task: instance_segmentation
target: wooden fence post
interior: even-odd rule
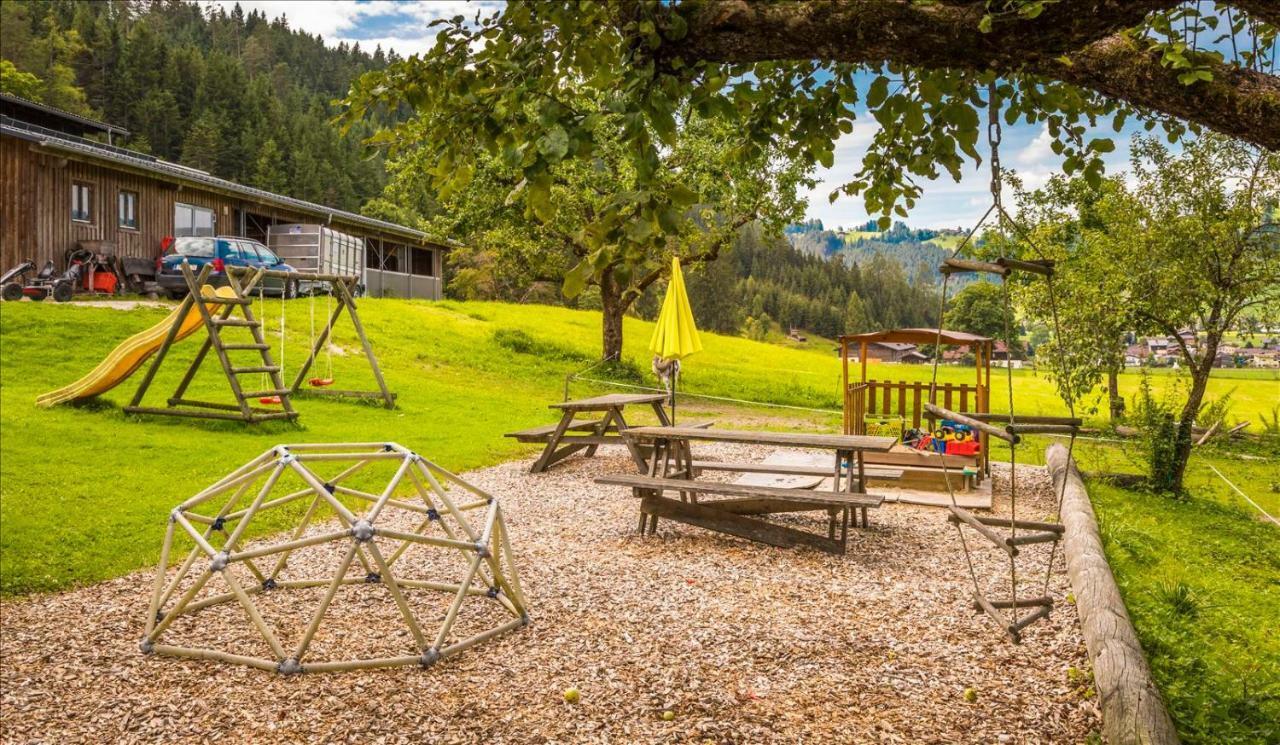
[[[1180,742],[1176,730],[1155,683],[1104,553],[1095,515],[1080,475],[1064,446],[1055,443],[1047,449],[1046,462],[1056,490],[1063,490],[1062,519],[1065,528],[1063,542],[1068,570],[1092,667],[1102,715],[1104,740],[1112,745],[1168,745]]]

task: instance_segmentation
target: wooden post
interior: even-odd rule
[[[1102,715],[1103,739],[1110,743],[1151,743],[1155,745],[1177,744],[1179,738],[1151,673],[1107,560],[1090,500],[1075,465],[1062,445],[1054,444],[1046,451],[1046,462],[1056,490],[1062,495],[1062,518],[1064,525],[1064,553],[1084,637],[1091,662]]]
[[[841,367],[842,371],[841,384],[841,395],[843,414],[843,433],[852,434],[851,421],[848,360],[849,345],[847,338],[841,336],[840,343]]]

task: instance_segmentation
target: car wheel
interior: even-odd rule
[[[166,292],[168,299],[175,300],[182,300],[186,294],[186,292],[181,290],[170,290]]]
[[[16,283],[9,283],[4,285],[0,292],[0,296],[3,300],[12,302],[19,300],[23,297],[23,290],[21,285]]]
[[[60,303],[70,301],[73,295],[73,288],[71,282],[63,281],[54,285],[52,295],[55,301]]]

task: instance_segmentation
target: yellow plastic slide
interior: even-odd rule
[[[153,354],[160,348],[181,308],[177,308],[162,321],[152,327],[129,338],[118,346],[91,372],[76,382],[37,397],[37,406],[49,407],[70,401],[94,396],[107,392],[128,378]],[[187,312],[175,340],[185,339],[202,326],[202,320],[198,309],[192,306]],[[234,291],[228,287],[216,288],[206,285],[202,287],[202,297],[235,297]]]

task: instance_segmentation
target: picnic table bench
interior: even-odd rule
[[[626,439],[652,447],[647,473],[601,476],[596,483],[629,487],[640,502],[639,531],[654,534],[659,517],[780,547],[806,545],[831,553],[845,552],[850,516],[861,514],[863,528],[868,526],[867,510],[879,507],[884,497],[865,493],[866,472],[862,460],[862,452],[886,452],[896,440],[886,437],[702,429],[684,426],[630,427],[621,433]],[[832,477],[832,491],[703,481],[695,479],[700,470],[710,470],[711,461],[693,461],[690,446],[691,441],[724,442],[828,450],[834,455],[832,468],[825,472]],[[829,516],[826,536],[766,521],[757,517],[779,512],[825,511]],[[764,464],[716,463],[716,470],[794,474],[796,466]],[[679,493],[678,500],[664,495],[671,492]],[[700,501],[700,495],[718,498]]]
[[[626,445],[639,469],[647,469],[649,449],[620,435],[629,428],[622,413],[628,405],[650,405],[662,425],[670,425],[670,420],[662,404],[669,398],[666,393],[632,394],[616,393],[550,404],[550,408],[560,410],[560,420],[555,423],[509,433],[504,435],[523,443],[545,443],[543,452],[530,468],[531,473],[542,472],[575,452],[584,451],[587,458],[593,456],[600,445],[615,444]],[[577,420],[578,415],[594,412],[601,415],[587,420]],[[686,426],[708,428],[712,422],[700,422]]]

